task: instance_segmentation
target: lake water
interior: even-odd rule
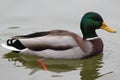
[[[97,31],[98,35],[103,39],[104,43],[104,50],[103,54],[90,58],[82,60],[77,59],[73,60],[61,60],[47,59],[41,58],[46,65],[48,69],[48,71],[43,70],[42,68],[37,62],[38,57],[22,55],[5,49],[0,46],[0,80],[120,80],[120,68],[119,70],[120,64],[120,47],[119,49],[120,43],[120,8],[120,1],[118,0],[65,0],[14,0],[0,0],[0,39],[2,39],[2,41],[6,41],[9,37],[16,35],[42,31],[44,30],[63,29],[75,32],[76,33],[81,35],[81,31],[79,30],[79,26],[81,18],[86,12],[92,11],[97,12],[101,14],[105,22],[110,26],[116,29],[118,33],[114,34],[113,34],[100,30]]]

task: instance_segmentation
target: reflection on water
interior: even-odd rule
[[[82,80],[94,80],[101,76],[99,72],[100,68],[101,68],[103,63],[102,60],[103,54],[100,55],[92,58],[88,58],[87,60],[83,60],[82,63],[82,67],[81,65],[82,68],[80,73],[81,79]]]
[[[102,60],[103,54],[100,54],[100,55],[90,58],[81,60],[77,59],[71,60],[62,60],[46,59],[42,58],[43,62],[46,64],[49,71],[54,72],[60,73],[61,72],[68,72],[74,70],[80,70],[80,77],[81,79],[79,80],[94,80],[99,77],[101,76],[99,72],[100,68],[101,68],[103,63]],[[4,58],[8,59],[8,61],[12,62],[10,61],[14,62],[15,67],[25,67],[31,69],[31,71],[30,75],[31,75],[38,71],[42,70],[42,67],[37,63],[37,59],[38,61],[39,57],[25,55],[16,53],[17,52],[11,52],[6,54],[5,53]],[[18,63],[19,61],[19,65]]]

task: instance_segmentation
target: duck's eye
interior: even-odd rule
[[[98,21],[98,18],[94,17],[93,16],[93,20]]]

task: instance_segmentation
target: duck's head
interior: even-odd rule
[[[81,21],[81,25],[80,23],[81,27],[81,28],[83,35],[83,39],[92,38],[97,37],[97,35],[95,31],[97,29],[103,29],[109,32],[113,33],[117,32],[115,30],[107,26],[104,22],[102,18],[98,13],[93,12],[89,12],[87,13],[83,16],[83,17]]]

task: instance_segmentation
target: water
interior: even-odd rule
[[[120,75],[120,71],[119,69],[120,65],[119,60],[120,62],[120,54],[119,50],[120,42],[119,43],[120,37],[119,25],[120,17],[120,12],[119,7],[120,7],[119,3],[120,1],[116,0],[109,0],[111,1],[105,0],[90,0],[59,0],[61,1],[55,0],[19,0],[21,1],[15,0],[1,0],[0,3],[0,38],[4,41],[8,39],[9,37],[20,34],[24,34],[41,31],[45,30],[60,29],[64,29],[72,31],[77,33],[81,35],[81,31],[79,29],[79,23],[81,18],[86,12],[90,11],[94,11],[100,13],[107,24],[117,30],[117,34],[111,34],[107,32],[100,30],[97,31],[98,35],[103,38],[104,44],[104,50],[103,54],[90,58],[82,60],[77,59],[73,60],[59,60],[47,59],[41,58],[48,68],[48,71],[44,71],[42,67],[37,63],[38,57],[22,55],[5,49],[0,46],[0,79],[3,80],[34,80],[38,80],[42,79],[47,80],[96,80],[119,80],[120,78],[119,73]]]

